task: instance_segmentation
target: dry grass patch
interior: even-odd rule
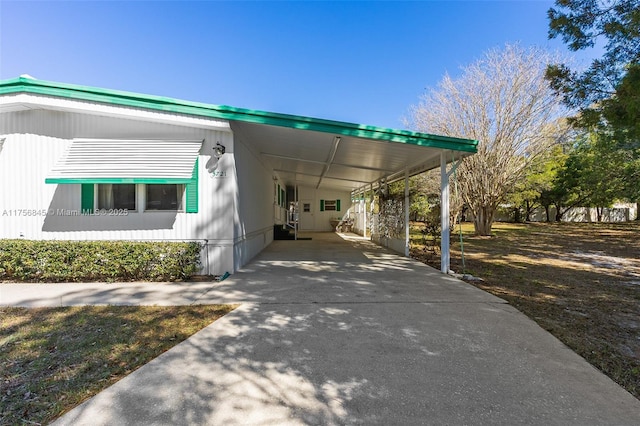
[[[48,423],[164,352],[235,308],[233,305],[196,305],[198,306],[152,307],[118,306],[45,308],[0,308],[0,425],[7,425]]]
[[[463,224],[465,272],[485,280],[472,284],[504,299],[549,331],[592,364],[640,399],[640,222],[615,224],[567,223],[495,224],[493,237],[474,237],[471,224]],[[463,272],[459,236],[452,235],[452,270]],[[416,238],[413,256],[440,269],[439,256],[426,254]]]

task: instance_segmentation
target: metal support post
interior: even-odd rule
[[[409,258],[410,252],[410,225],[409,221],[410,217],[410,207],[409,203],[410,199],[409,178],[409,173],[408,169],[405,169],[405,177],[404,181],[405,187],[405,197],[404,201],[405,213],[405,256]]]
[[[450,213],[449,198],[450,194],[449,181],[449,176],[446,169],[446,151],[442,150],[440,156],[441,180],[441,272],[448,273],[450,268],[450,230],[449,217]]]

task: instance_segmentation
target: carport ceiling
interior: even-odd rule
[[[354,131],[356,124],[333,122],[336,127],[330,132],[232,120],[231,125],[235,137],[250,148],[280,179],[287,186],[299,185],[317,188],[353,191],[382,179],[395,180],[403,178],[406,169],[413,175],[438,167],[442,150],[446,149],[448,162],[475,153],[476,141],[410,132],[361,126],[360,130]]]

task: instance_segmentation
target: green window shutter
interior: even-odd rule
[[[81,184],[81,214],[89,214],[93,212],[94,208],[94,184]]]
[[[280,206],[282,205],[281,196],[280,186],[278,183],[277,187],[278,199],[278,206]]]
[[[282,207],[286,207],[286,200],[285,191],[283,187],[281,190],[281,205]]]
[[[198,211],[198,161],[197,157],[195,162],[191,180],[187,185],[186,183],[185,194],[186,198],[185,203],[185,213],[197,213]]]
[[[322,199],[320,201],[320,211],[324,211],[325,209],[325,201],[326,200]]]
[[[340,203],[340,199],[339,199],[337,200],[336,201],[336,211],[340,211],[341,210]]]

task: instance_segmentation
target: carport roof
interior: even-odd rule
[[[448,161],[477,152],[477,141],[437,135],[294,115],[186,101],[150,95],[39,80],[28,77],[0,81],[0,95],[24,94],[73,100],[215,120],[225,120],[229,122],[235,135],[267,164],[273,168],[275,174],[286,184],[300,184],[317,187],[347,190],[355,190],[384,179],[389,181],[404,175],[406,169],[411,175],[439,166],[441,150],[452,151],[447,157]]]

